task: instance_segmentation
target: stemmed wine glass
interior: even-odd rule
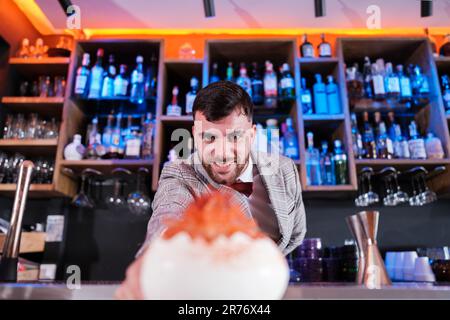
[[[88,208],[92,209],[95,205],[86,192],[86,181],[89,177],[89,176],[93,174],[97,175],[101,175],[101,172],[98,171],[90,168],[86,168],[88,169],[84,169],[81,173],[81,183],[79,193],[74,197],[72,201],[72,205],[73,205],[80,208]]]
[[[150,210],[151,205],[151,201],[149,197],[144,193],[143,188],[143,182],[145,179],[144,173],[148,175],[150,171],[146,168],[139,168],[138,171],[137,185],[136,188],[137,190],[129,194],[127,200],[128,206],[131,212],[135,214],[140,216],[142,215],[146,215]]]
[[[112,195],[106,198],[106,204],[109,208],[113,208],[122,207],[126,206],[127,200],[125,197],[124,192],[125,181],[122,175],[129,175],[133,174],[128,170],[123,168],[117,168],[112,171],[112,173],[114,176],[114,190]]]

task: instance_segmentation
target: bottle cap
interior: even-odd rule
[[[337,139],[337,140],[334,141],[335,148],[340,148],[342,146],[342,142],[341,141]]]
[[[276,126],[278,125],[278,121],[275,119],[267,119],[266,121],[266,125],[269,126]]]
[[[97,51],[97,56],[99,57],[103,57],[104,53],[104,50],[101,48],[100,47]]]
[[[142,56],[138,55],[136,59],[136,63],[140,64],[143,63],[144,60]]]
[[[24,38],[22,41],[22,45],[25,46],[29,46],[29,42],[30,43],[28,38]]]
[[[199,82],[199,81],[196,77],[192,77],[190,83],[190,84],[192,87],[197,86],[198,86]]]
[[[282,66],[282,70],[283,72],[288,71],[290,71],[290,68],[288,63],[284,63]]]
[[[334,81],[334,79],[332,75],[328,75],[327,78],[328,83],[333,83]]]
[[[292,126],[293,125],[293,121],[292,118],[287,118],[286,121],[286,125],[288,126]]]

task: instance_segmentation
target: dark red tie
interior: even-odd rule
[[[241,182],[237,182],[231,185],[230,186],[230,187],[239,192],[247,196],[248,197],[252,194],[253,188],[253,183],[251,182],[245,182],[247,183]]]

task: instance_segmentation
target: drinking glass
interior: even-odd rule
[[[86,192],[86,180],[87,182],[89,176],[93,174],[101,174],[98,171],[93,169],[87,168],[82,171],[81,176],[81,183],[79,193],[74,197],[72,201],[72,205],[73,205],[80,208],[87,208],[91,209],[94,208],[94,204],[92,200],[91,200]]]
[[[29,139],[33,139],[37,138],[36,132],[38,125],[39,119],[37,114],[36,113],[32,113],[34,114],[31,114],[27,123],[26,130],[26,138]]]
[[[49,96],[50,84],[50,77],[42,76],[40,76],[38,80],[39,82],[39,97],[47,97]]]
[[[47,139],[54,139],[58,138],[59,126],[59,122],[58,124],[55,118],[52,118],[50,122],[46,123],[44,131],[44,138]]]
[[[145,181],[145,177],[144,174],[149,175],[149,170],[145,168],[139,168],[138,173],[137,184],[136,188],[137,190],[129,194],[127,199],[128,207],[132,213],[140,216],[142,215],[146,215],[150,210],[151,205],[151,201],[149,197],[144,194],[143,187],[143,181]]]
[[[65,90],[66,86],[66,81],[64,76],[55,76],[54,81],[54,86],[53,93],[55,97],[64,97]]]
[[[126,182],[123,175],[131,175],[131,172],[129,170],[122,168],[117,168],[112,171],[114,178],[113,194],[106,198],[106,205],[111,209],[119,207],[125,207],[127,203],[127,200],[124,194],[124,188]]]

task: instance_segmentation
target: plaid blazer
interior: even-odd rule
[[[196,196],[212,192],[211,188],[231,195],[231,199],[240,206],[242,210],[248,217],[252,217],[247,198],[242,194],[225,185],[219,184],[210,178],[201,164],[199,156],[195,151],[189,158],[166,163],[162,171],[156,193],[152,205],[153,212],[148,224],[146,240],[137,255],[139,255],[154,236],[161,234],[165,228],[162,220],[166,217],[176,217],[183,213],[185,208],[193,201]],[[269,196],[272,208],[275,212],[279,227],[281,237],[277,244],[284,254],[288,254],[302,242],[306,232],[306,220],[304,207],[302,199],[301,188],[297,167],[291,159],[280,155],[272,155],[265,153],[251,152],[253,162],[257,167]]]

